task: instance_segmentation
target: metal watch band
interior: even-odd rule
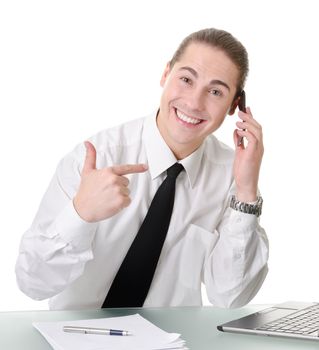
[[[244,213],[256,215],[258,217],[260,216],[262,212],[262,208],[263,200],[261,196],[257,198],[257,203],[251,204],[239,201],[239,199],[238,201],[234,195],[231,197],[230,206],[231,208],[237,211],[243,212]]]

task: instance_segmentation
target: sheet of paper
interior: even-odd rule
[[[168,333],[159,328],[138,314],[129,316],[97,319],[57,322],[36,322],[32,324],[46,339],[51,346],[56,350],[104,350],[108,349],[117,350],[149,350],[172,349],[185,349],[183,340],[181,340],[180,335],[175,333]],[[67,325],[102,328],[128,330],[134,334],[130,336],[118,336],[100,335],[80,334],[64,332],[62,327]]]

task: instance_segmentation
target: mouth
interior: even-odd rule
[[[194,127],[206,121],[206,120],[196,117],[187,115],[176,108],[173,109],[175,109],[175,113],[178,120],[180,122],[185,125],[190,127]]]

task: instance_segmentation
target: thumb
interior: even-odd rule
[[[84,175],[88,173],[92,170],[96,169],[96,150],[94,146],[91,142],[87,141],[84,142],[86,149],[86,155],[82,171],[82,176],[84,173]]]

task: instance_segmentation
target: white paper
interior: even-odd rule
[[[150,350],[173,349],[186,349],[184,346],[185,342],[180,338],[180,334],[172,333],[168,333],[159,328],[138,314],[130,316],[96,319],[55,322],[36,322],[32,324],[46,339],[51,346],[56,350],[104,350],[108,349],[117,350]],[[63,326],[93,327],[100,328],[128,330],[134,335],[126,336],[120,336],[98,335],[70,333],[63,331]]]

